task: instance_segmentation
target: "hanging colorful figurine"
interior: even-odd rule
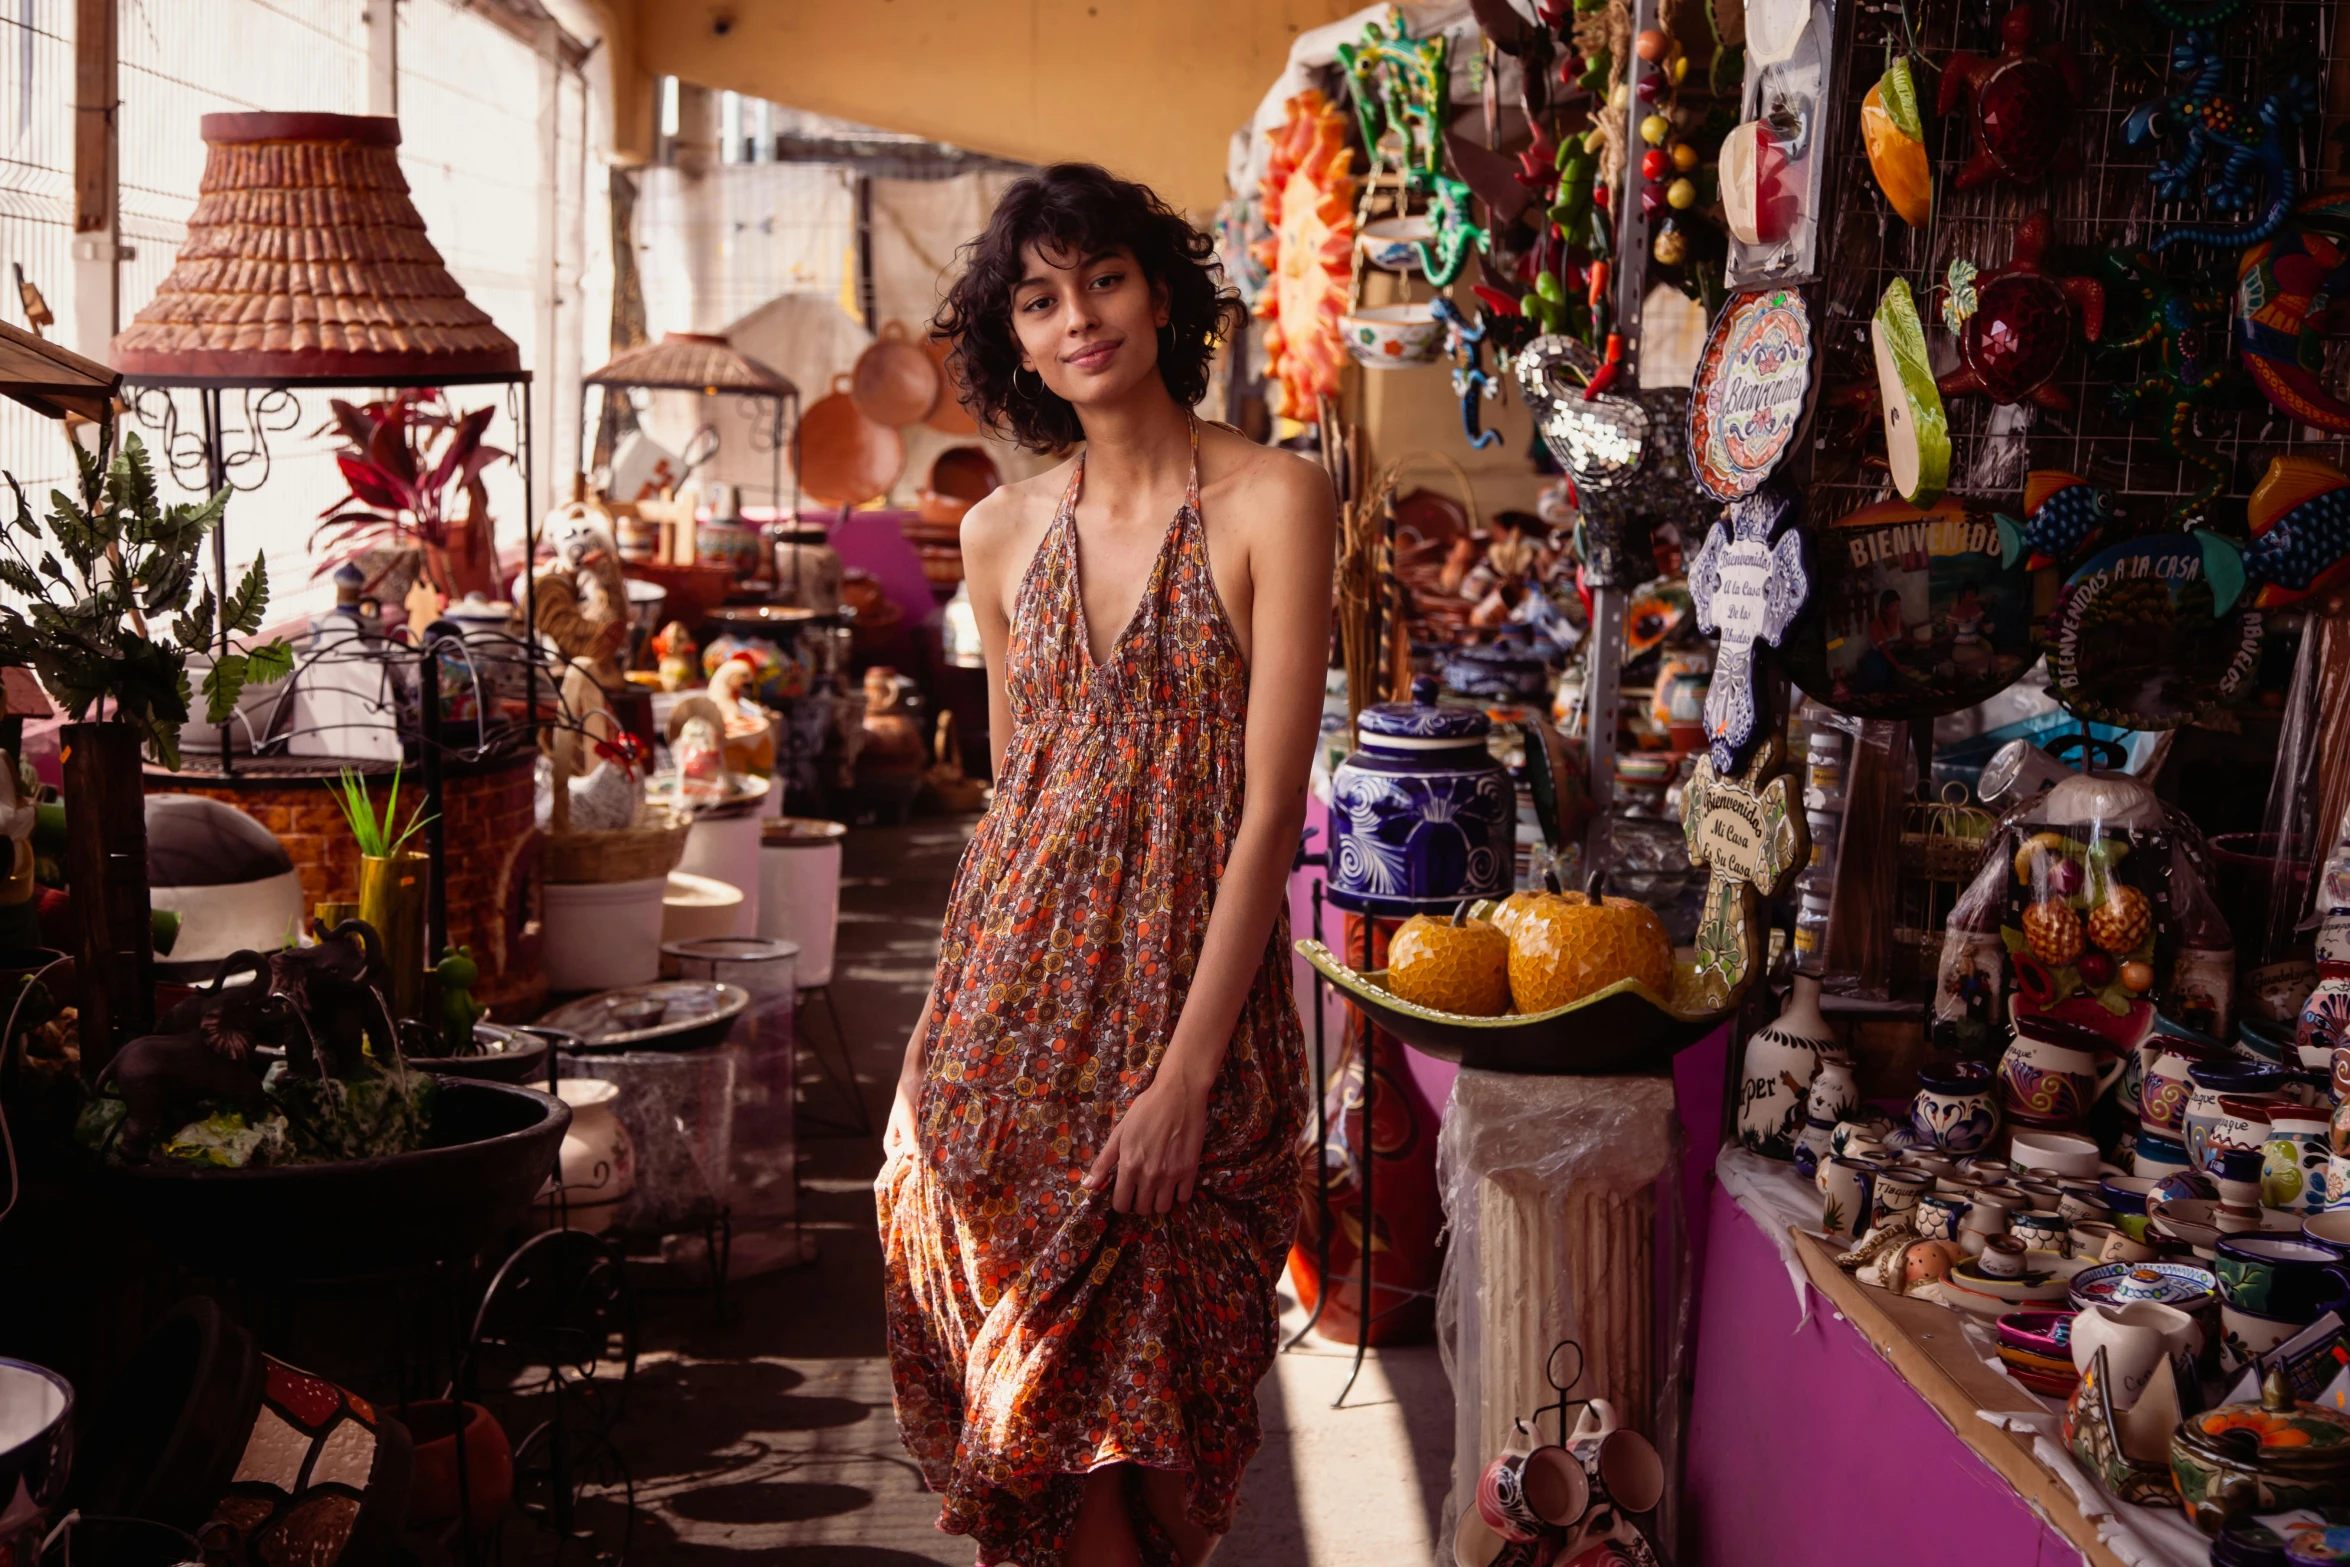
[[[2019,186],[2033,184],[2049,173],[2070,174],[2078,169],[2078,155],[2067,142],[2085,86],[2071,52],[2059,41],[2036,46],[2037,21],[2031,5],[2018,5],[2001,22],[2002,52],[1994,57],[1956,50],[1945,59],[1935,112],[1946,117],[1964,100],[1970,102],[1976,152],[1954,178],[1955,188],[1964,192],[1998,178]]]
[[[1931,159],[1924,142],[1924,129],[1910,61],[1904,56],[1894,58],[1862,100],[1861,119],[1865,149],[1876,182],[1894,212],[1912,228],[1926,228],[1932,213]]]
[[[1358,41],[1337,45],[1334,53],[1348,80],[1363,147],[1374,165],[1396,156],[1407,192],[1423,200],[1433,242],[1415,242],[1412,247],[1420,270],[1439,289],[1456,281],[1470,251],[1488,249],[1489,234],[1474,221],[1468,184],[1444,171],[1443,134],[1450,111],[1450,37],[1440,30],[1420,39],[1410,38],[1402,13],[1390,10],[1387,22],[1369,22]]]
[[[2299,127],[2318,107],[2317,89],[2310,77],[2295,71],[2250,104],[2224,93],[2228,65],[2212,30],[2198,28],[2172,48],[2171,70],[2189,77],[2185,87],[2137,106],[2124,121],[2124,139],[2131,148],[2162,144],[2167,154],[2156,159],[2148,176],[2157,194],[2165,200],[2189,200],[2200,183],[2210,207],[2226,215],[2260,208],[2254,222],[2240,227],[2189,226],[2156,235],[2148,248],[2157,255],[2174,244],[2191,242],[2232,249],[2269,238],[2283,225],[2299,193],[2298,157]]]
[[[1952,261],[1943,320],[1957,339],[1961,365],[1938,379],[1942,396],[1984,395],[2003,405],[2030,400],[2039,406],[2061,412],[2072,408],[2071,396],[2050,382],[2077,327],[2081,337],[2094,344],[2101,336],[2105,307],[2104,289],[2095,279],[2051,274],[2043,264],[2053,236],[2049,213],[2043,211],[2028,215],[2016,229],[2013,258],[2002,268],[1979,273],[1961,259]]]
[[[2206,474],[2205,483],[2172,508],[2174,520],[2196,516],[2227,485],[2229,468],[2214,446],[2196,433],[2196,411],[2241,406],[2241,386],[2227,354],[2227,303],[2222,297],[2160,275],[2150,255],[2107,252],[2099,259],[2122,335],[2107,337],[2099,352],[2108,358],[2150,347],[2156,352],[2153,365],[2140,364],[2132,380],[2115,382],[2110,395],[2117,418],[2153,416],[2161,422],[2166,450]]]
[[[2027,475],[2024,496],[2026,517],[2021,526],[2001,515],[2005,563],[2012,566],[2020,555],[2028,572],[2071,562],[2097,544],[2118,515],[2114,492],[2074,474],[2051,470],[2036,470]]]
[[[2247,580],[2260,584],[2253,603],[2263,609],[2286,607],[2312,595],[2331,591],[2350,578],[2350,478],[2330,465],[2308,457],[2277,456],[2251,495],[2248,512],[2253,537],[2242,553]]]
[[[2321,383],[2325,348],[2319,324],[2350,288],[2350,197],[2328,193],[2303,201],[2283,231],[2246,249],[2239,265],[2235,307],[2236,330],[2244,365],[2257,389],[2297,424],[2339,433],[2350,433],[2350,406]]]
[[[1483,357],[1487,328],[1483,317],[1472,323],[1449,298],[1439,294],[1430,303],[1431,313],[1445,326],[1447,350],[1454,360],[1450,384],[1459,401],[1464,434],[1472,448],[1481,450],[1504,439],[1499,431],[1482,429],[1482,401],[1498,396],[1499,381],[1485,371]]]

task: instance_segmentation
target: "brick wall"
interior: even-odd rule
[[[532,758],[525,756],[510,763],[443,781],[447,904],[453,941],[471,947],[482,971],[474,993],[503,1022],[526,1021],[544,1005],[546,986],[538,955],[539,836],[534,823]],[[356,901],[359,854],[325,778],[274,777],[229,781],[149,772],[148,792],[185,792],[220,800],[247,812],[281,840],[301,877],[306,910],[323,901]],[[415,783],[411,778],[403,783],[403,797]]]

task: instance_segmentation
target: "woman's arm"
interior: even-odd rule
[[[1011,555],[1017,554],[1021,516],[1014,492],[1001,488],[974,505],[962,521],[960,538],[969,595],[982,644],[989,700],[989,746],[992,776],[1000,778],[1012,723],[1005,677],[1009,632],[1008,586]],[[918,1120],[924,1068],[922,1041],[928,1030],[935,998],[935,984],[926,997],[906,1049],[884,1139],[885,1158],[918,1147]]]
[[[1096,1159],[1084,1183],[1090,1188],[1113,1187],[1112,1207],[1119,1212],[1164,1213],[1190,1197],[1206,1130],[1208,1102],[1243,1005],[1262,963],[1304,824],[1312,754],[1319,731],[1327,658],[1335,529],[1333,494],[1320,469],[1284,455],[1234,508],[1260,520],[1249,539],[1251,661],[1244,747],[1245,787],[1241,819],[1213,900],[1196,974],[1152,1082],[1137,1095]]]

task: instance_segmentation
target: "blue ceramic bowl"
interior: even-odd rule
[[[2276,1030],[2248,1018],[2239,1021],[2239,1039],[2242,1047],[2266,1063],[2286,1063],[2293,1043],[2293,1030]]]
[[[2215,1269],[2224,1301],[2239,1311],[2273,1320],[2308,1323],[2326,1311],[2350,1307],[2350,1274],[2332,1248],[2296,1235],[2239,1234],[2226,1236],[2217,1244]]]
[[[2156,1186],[2158,1177],[2147,1175],[2106,1177],[2101,1183],[2099,1189],[2103,1200],[2115,1214],[2140,1215],[2145,1214],[2148,1195]]]
[[[2134,1162],[2135,1173],[2141,1176],[2156,1177],[2189,1169],[2190,1163],[2184,1142],[2151,1129],[2141,1128],[2135,1141]]]
[[[2270,1061],[2239,1058],[2220,1058],[2190,1064],[2189,1078],[2194,1085],[2231,1096],[2257,1096],[2278,1091],[2285,1085],[2286,1075],[2282,1067]]]

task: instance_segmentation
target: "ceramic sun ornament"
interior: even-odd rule
[[[2289,227],[2247,249],[2239,264],[2234,314],[2243,365],[2262,394],[2296,424],[2338,433],[2350,433],[2350,406],[2323,384],[2324,342],[2319,325],[2350,288],[2350,196],[2326,193],[2301,202]]]
[[[1797,503],[1776,485],[1733,504],[1709,532],[1687,575],[1700,630],[1719,634],[1720,643],[1705,706],[1705,726],[1714,770],[1727,775],[1736,772],[1759,727],[1755,643],[1778,645],[1806,601],[1810,584],[1804,561],[1802,531],[1794,525]]]
[[[1727,1007],[1756,969],[1761,958],[1760,902],[1776,892],[1793,869],[1808,857],[1808,837],[1793,775],[1778,772],[1779,741],[1766,737],[1743,773],[1728,778],[1717,772],[1711,755],[1700,757],[1683,793],[1683,825],[1691,865],[1711,871],[1704,909],[1696,936],[1696,957],[1690,980],[1690,1006],[1712,1009]]]
[[[1346,355],[1339,321],[1349,308],[1357,187],[1346,114],[1313,88],[1290,98],[1283,126],[1272,136],[1272,152],[1262,184],[1264,218],[1271,235],[1254,249],[1270,278],[1254,309],[1266,323],[1267,372],[1279,391],[1275,413],[1299,421],[1313,420],[1318,399],[1335,394]]]

